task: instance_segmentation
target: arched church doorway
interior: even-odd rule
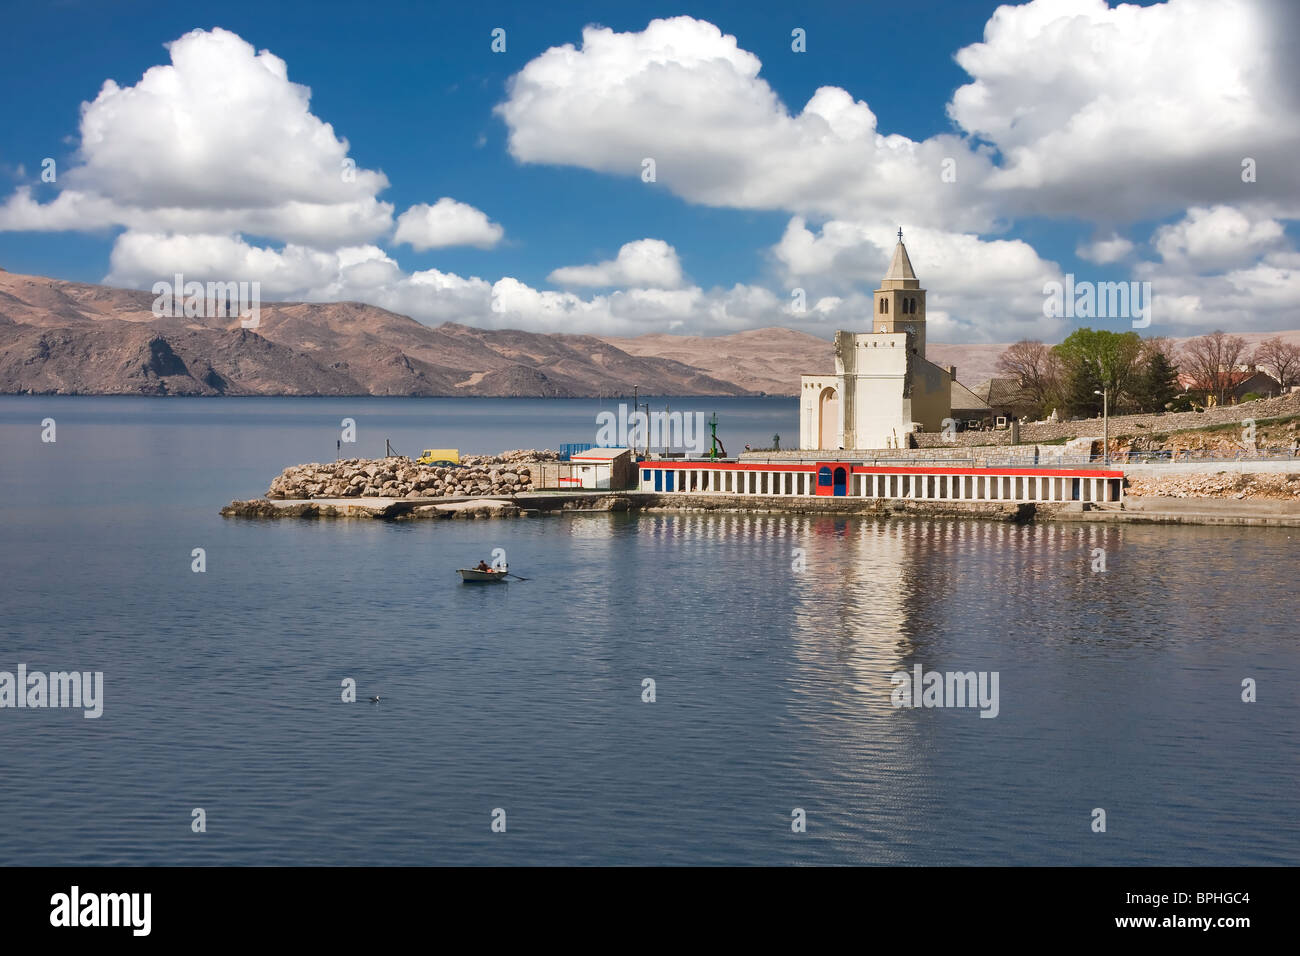
[[[839,447],[838,437],[839,401],[835,388],[827,387],[821,393],[819,400],[819,423],[818,432],[819,440],[818,447],[824,449],[835,449]]]

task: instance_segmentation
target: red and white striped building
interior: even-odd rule
[[[638,463],[638,490],[645,492],[706,495],[739,495],[761,497],[810,497],[817,496],[938,501],[1005,502],[1120,502],[1123,497],[1124,472],[1100,468],[1014,467],[958,467],[940,463],[918,466],[863,464],[841,461],[815,462],[731,462],[707,460],[649,460]]]

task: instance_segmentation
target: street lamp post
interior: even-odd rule
[[[1103,399],[1103,465],[1107,466],[1109,462],[1108,427],[1108,386],[1103,384],[1103,389],[1099,391],[1094,389],[1094,394],[1102,395]]]

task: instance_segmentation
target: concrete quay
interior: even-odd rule
[[[233,502],[220,512],[226,517],[273,519],[279,518],[401,520],[528,517],[552,514],[631,512],[663,513],[682,512],[822,514],[884,518],[958,517],[1021,523],[1048,521],[1278,527],[1300,527],[1300,503],[1287,501],[1192,498],[1129,497],[1122,503],[1043,502],[916,501],[853,497],[776,496],[661,494],[632,491],[564,491],[521,494],[508,498],[464,498],[431,504],[424,500],[399,498],[280,500],[259,499]]]

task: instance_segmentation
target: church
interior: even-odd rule
[[[926,360],[926,295],[912,267],[900,230],[891,263],[874,296],[872,332],[836,331],[834,342],[836,358],[834,374],[801,376],[800,409],[800,450],[872,450],[910,447],[913,432],[939,432],[951,414],[955,370]]]

